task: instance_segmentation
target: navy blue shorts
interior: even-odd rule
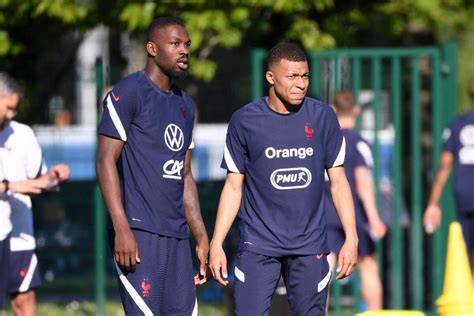
[[[7,279],[9,268],[9,247],[10,239],[8,235],[6,238],[0,241],[0,310],[5,308],[6,303],[7,299]]]
[[[123,273],[114,260],[115,265],[118,275],[118,284],[125,315],[151,315],[184,316],[197,315],[197,303],[191,254],[188,240],[161,236],[153,233],[137,230],[132,230],[137,242],[140,261],[133,273],[129,272]],[[113,250],[113,231],[108,237]]]
[[[464,238],[468,252],[472,254],[474,253],[474,212],[468,212],[464,213],[458,214],[458,217],[461,225]]]
[[[328,293],[328,287],[331,277],[331,271],[325,254],[305,256],[271,257],[247,251],[238,251],[234,272],[235,276],[235,314],[244,316],[267,315],[272,298],[281,276],[285,282],[292,316],[315,315],[326,315],[326,301]]]
[[[368,227],[363,227],[357,226],[357,232],[359,240],[358,249],[358,256],[366,256],[373,255],[376,250],[376,246],[373,240],[370,235]],[[342,228],[334,227],[327,227],[327,243],[330,251],[338,255],[345,241],[345,236],[344,232]]]
[[[34,250],[11,251],[9,246],[9,269],[7,290],[10,295],[13,295],[19,293],[24,293],[33,290],[41,285],[41,281],[38,266],[38,260]]]

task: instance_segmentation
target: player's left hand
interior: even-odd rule
[[[357,258],[358,254],[357,253],[357,240],[347,239],[347,238],[341,249],[339,253],[338,260],[338,265],[336,271],[338,274],[336,277],[337,280],[340,280],[352,274],[355,268],[358,259]]]
[[[199,272],[194,278],[195,285],[201,285],[207,282],[209,278],[210,272],[209,266],[208,264],[209,246],[209,242],[207,238],[204,240],[197,242],[196,249],[196,254],[198,259],[199,265]]]

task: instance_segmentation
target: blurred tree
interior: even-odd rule
[[[70,63],[75,57],[75,51],[86,31],[99,24],[104,24],[114,29],[129,31],[138,37],[155,16],[164,15],[178,16],[185,21],[192,40],[192,74],[198,79],[209,81],[215,76],[217,65],[211,54],[216,48],[253,47],[268,48],[280,41],[295,41],[300,43],[308,50],[317,50],[345,46],[432,45],[447,39],[455,39],[461,42],[461,72],[473,71],[474,64],[468,60],[473,49],[469,43],[474,33],[474,0],[368,0],[346,1],[324,0],[186,0],[163,1],[88,0],[0,0],[0,57],[2,61],[2,69],[12,72],[27,82],[31,90],[42,91],[35,94],[35,103],[21,108],[26,117],[26,110],[36,112],[47,103],[54,88],[62,84],[61,80],[70,70]],[[40,55],[47,60],[39,62]]]

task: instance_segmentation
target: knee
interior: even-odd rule
[[[11,305],[13,310],[17,313],[21,311],[26,311],[34,309],[35,303],[35,296],[33,291],[28,291],[30,292],[22,293],[18,293],[12,296],[11,299]],[[20,313],[23,314],[25,313]]]

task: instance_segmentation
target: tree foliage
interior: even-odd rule
[[[136,36],[143,35],[145,29],[154,17],[166,15],[179,17],[184,20],[192,40],[192,73],[196,78],[207,81],[214,79],[218,66],[211,56],[216,48],[257,47],[268,48],[281,41],[292,41],[300,43],[306,50],[318,50],[346,46],[429,45],[449,39],[457,40],[461,45],[461,64],[459,68],[463,80],[474,73],[474,63],[469,62],[473,52],[472,43],[474,32],[474,0],[360,0],[356,1],[316,0],[150,0],[135,1],[121,0],[0,0],[0,57],[2,70],[14,71],[27,81],[29,85],[40,85],[28,73],[41,68],[36,59],[38,55],[51,55],[50,62],[56,62],[67,67],[66,61],[73,60],[75,51],[65,51],[64,42],[73,43],[72,47],[78,46],[85,32],[101,23],[117,30],[126,30]],[[52,74],[48,82],[49,86],[60,83],[60,74]],[[37,90],[45,91],[39,101],[43,103],[47,102],[48,89],[43,86]]]

